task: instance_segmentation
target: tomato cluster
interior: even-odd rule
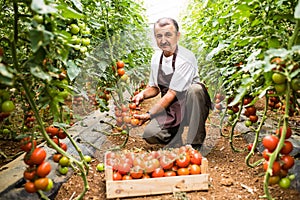
[[[175,148],[164,150],[155,151],[147,152],[142,152],[136,153],[128,151],[118,152],[108,152],[106,155],[106,166],[112,167],[113,171],[113,180],[128,180],[133,179],[152,178],[187,175],[201,174],[201,169],[202,155],[199,151],[194,149],[189,145],[187,146],[183,146],[179,148]]]
[[[232,106],[229,106],[229,104],[233,101],[234,97],[230,97],[229,99],[228,97],[227,103],[228,107],[227,105],[227,113],[229,116],[228,120],[231,121],[235,121],[233,120],[237,117],[237,113],[238,113],[240,109],[239,106],[240,104],[238,103]]]
[[[215,108],[218,113],[220,113],[222,111],[223,107],[221,102],[225,99],[225,96],[223,94],[219,93],[218,92],[215,96]]]
[[[127,130],[125,129],[129,126],[134,127],[138,126],[140,122],[139,119],[134,118],[133,115],[138,113],[139,107],[134,103],[132,102],[127,104],[123,103],[120,107],[116,106],[115,107],[115,108],[116,126],[121,127],[122,127],[121,130]]]
[[[11,114],[11,112],[15,110],[15,106],[13,101],[10,100],[10,93],[8,91],[4,90],[0,90],[0,122],[4,120],[6,118]]]
[[[292,131],[290,127],[287,127],[284,144],[278,156],[274,162],[272,167],[272,171],[270,175],[269,182],[270,185],[279,183],[279,186],[283,188],[288,188],[286,184],[284,185],[282,182],[287,183],[286,177],[287,179],[288,175],[288,170],[293,167],[294,163],[294,158],[289,154],[292,152],[293,148],[293,144],[288,140],[291,136],[292,135]],[[276,134],[271,134],[267,135],[262,139],[262,143],[265,148],[262,153],[265,160],[263,164],[263,167],[265,171],[268,169],[270,156],[278,146],[279,140],[281,136],[283,131],[283,127],[280,127],[280,128],[276,130]],[[280,182],[283,178],[284,181]]]
[[[46,131],[54,143],[56,143],[59,147],[65,151],[67,151],[67,144],[59,140],[64,139],[67,137],[67,134],[61,129],[57,127],[53,126],[50,126],[46,128]],[[65,175],[68,171],[68,167],[70,163],[69,159],[58,152],[56,152],[52,157],[53,161],[59,164],[58,169],[59,173]]]
[[[26,153],[24,159],[25,164],[26,163],[27,167],[23,174],[23,176],[26,181],[25,185],[24,186],[25,190],[29,193],[34,193],[38,191],[39,190],[48,191],[52,189],[53,185],[53,181],[49,178],[47,176],[51,171],[51,165],[49,162],[45,161],[46,155],[46,151],[42,148],[36,147],[36,142],[37,141],[32,138],[29,137],[22,139],[22,144],[21,149],[25,151]]]
[[[251,96],[248,96],[244,98],[243,103],[245,110],[243,114],[249,119],[245,121],[245,125],[248,127],[252,125],[252,124],[257,122],[258,121],[258,117],[256,113],[256,109],[255,105],[251,105],[251,103],[253,99]]]
[[[72,38],[70,42],[71,42],[73,49],[80,52],[81,53],[86,53],[88,50],[88,46],[89,46],[91,41],[90,40],[89,36],[90,34],[90,30],[86,25],[86,24],[82,22],[78,22],[78,24],[76,23],[71,23],[67,30],[72,34]]]

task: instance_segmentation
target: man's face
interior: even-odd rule
[[[177,44],[177,43],[179,39],[180,33],[176,31],[176,29],[173,24],[162,26],[164,27],[159,26],[159,24],[158,23],[155,27],[154,32],[155,32],[155,36],[158,47],[164,51],[165,55],[172,55],[175,51]]]

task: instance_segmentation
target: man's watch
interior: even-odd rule
[[[150,115],[150,119],[152,119],[152,115],[150,111],[145,112]]]

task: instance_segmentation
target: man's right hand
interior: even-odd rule
[[[141,92],[139,93],[132,98],[132,101],[136,103],[136,105],[139,105],[141,101],[142,102],[144,99],[144,97],[143,92]]]

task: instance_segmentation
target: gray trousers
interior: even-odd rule
[[[153,144],[165,144],[169,147],[179,147],[183,145],[182,136],[183,131],[185,126],[188,126],[188,130],[187,137],[185,144],[203,144],[205,139],[206,135],[205,123],[209,113],[210,105],[210,100],[208,95],[201,85],[197,84],[192,84],[188,90],[186,96],[186,105],[184,119],[180,126],[169,129],[163,129],[159,124],[155,118],[150,121],[145,128],[144,132],[143,137],[148,143]]]

